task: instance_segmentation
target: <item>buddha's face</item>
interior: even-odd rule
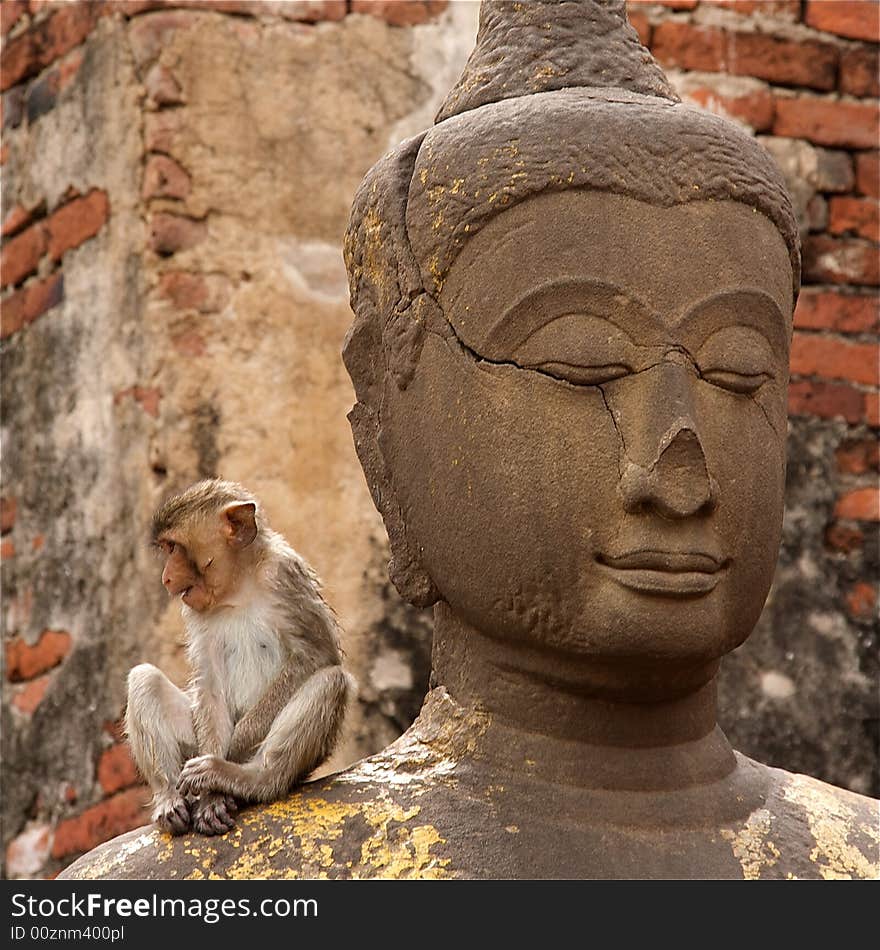
[[[706,665],[743,642],[757,621],[771,582],[777,555],[783,507],[788,349],[792,304],[790,263],[783,240],[764,215],[735,202],[697,202],[665,209],[619,196],[575,190],[536,197],[503,212],[465,246],[444,284],[439,303],[455,335],[427,334],[416,375],[406,391],[387,385],[381,439],[410,538],[418,547],[424,565],[451,609],[487,635],[612,663]]]

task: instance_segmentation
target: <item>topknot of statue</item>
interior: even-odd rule
[[[663,73],[625,18],[625,0],[527,0],[523,2],[508,0],[483,0],[476,45],[458,82],[443,103],[436,117],[436,123],[490,103],[531,94],[577,87],[622,89],[641,94],[679,101]]]

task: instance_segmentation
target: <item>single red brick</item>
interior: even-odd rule
[[[204,239],[207,230],[205,222],[177,215],[166,213],[157,213],[152,216],[150,224],[151,228],[151,236],[150,245],[152,250],[161,256],[169,256],[181,250],[185,250],[194,246]]]
[[[203,275],[184,271],[171,271],[163,274],[160,279],[158,287],[159,293],[164,297],[168,299],[179,309],[192,309],[201,310],[208,300],[208,287]]]
[[[208,0],[211,11],[251,16],[259,16],[264,14],[294,21],[305,22],[337,21],[343,19],[347,12],[346,0],[298,0],[279,3],[274,0]],[[207,0],[114,0],[112,7],[130,18],[140,14],[163,10],[171,6],[188,10],[205,10]]]
[[[27,715],[32,715],[43,699],[47,690],[51,678],[48,674],[29,682],[21,688],[15,691],[12,698],[12,704],[18,711]]]
[[[841,418],[852,424],[862,421],[865,411],[865,394],[848,385],[820,380],[794,380],[789,384],[788,399],[788,410],[791,415],[805,415],[828,419]]]
[[[11,540],[7,539],[0,542],[0,560],[7,560],[13,558],[15,555],[15,543]]]
[[[142,68],[157,58],[162,49],[169,45],[174,35],[179,31],[184,32],[195,27],[198,21],[185,11],[179,10],[170,11],[159,8],[160,12],[150,13],[138,17],[132,22],[128,32],[129,39],[136,63]]]
[[[880,385],[880,364],[878,360],[878,349],[875,344],[850,341],[822,335],[795,331],[791,348],[791,371],[793,375],[819,376],[828,379],[845,380],[868,385]]]
[[[809,0],[806,7],[805,23],[817,29],[854,39],[868,40],[876,42],[880,31],[880,8],[875,0],[835,0],[831,3],[826,0]]]
[[[39,50],[32,31],[27,31],[6,42],[3,51],[3,55],[0,59],[0,91],[4,91],[39,71],[41,67],[39,56]]]
[[[855,158],[856,162],[856,185],[859,193],[880,199],[880,152],[876,151],[858,153]]]
[[[686,98],[694,101],[714,114],[735,118],[747,124],[755,131],[766,131],[772,127],[775,111],[775,99],[769,90],[756,90],[734,96],[720,93],[708,87],[699,87],[686,92]]]
[[[861,549],[864,541],[864,535],[857,527],[838,524],[834,521],[825,531],[825,541],[827,546],[845,553],[849,553]]]
[[[114,404],[118,404],[128,397],[131,397],[140,404],[142,409],[149,415],[155,418],[158,417],[161,397],[161,390],[154,387],[144,387],[137,385],[114,393]]]
[[[633,10],[627,10],[627,17],[630,24],[636,31],[643,46],[649,47],[651,38],[652,29],[647,17],[644,13]]]
[[[25,278],[36,271],[40,260],[45,252],[48,244],[46,229],[42,222],[38,222],[6,242],[0,254],[0,286],[4,287],[21,283]]]
[[[803,278],[806,283],[845,283],[863,286],[875,286],[880,284],[880,260],[875,246],[870,242],[856,238],[827,237],[823,235],[810,235],[803,241]]]
[[[5,38],[21,17],[27,10],[27,4],[26,0],[5,0],[0,6],[0,34]]]
[[[841,92],[855,96],[864,97],[877,97],[880,93],[880,57],[877,46],[871,47],[854,47],[844,51],[841,55],[839,71],[839,88]]]
[[[856,619],[867,619],[873,616],[876,608],[877,600],[877,592],[874,586],[861,580],[855,584],[846,595],[846,603],[849,614]]]
[[[685,23],[665,21],[654,28],[651,49],[654,56],[661,62],[668,66],[676,66],[686,69],[708,71],[719,71],[723,69],[724,53],[724,37],[720,30],[695,26]]]
[[[838,52],[833,45],[816,41],[797,42],[778,38],[761,33],[722,31],[718,29],[671,21],[667,21],[654,28],[651,52],[664,64],[686,69],[719,72],[755,77],[776,83],[811,87],[826,90],[834,89],[837,76]]]
[[[56,828],[52,849],[52,857],[56,859],[88,851],[107,840],[144,823],[148,819],[143,810],[151,797],[146,787],[137,787],[120,792],[96,804],[79,815],[60,822]]]
[[[144,114],[144,145],[147,152],[170,153],[175,139],[183,126],[181,110],[160,110]]]
[[[864,401],[865,405],[863,415],[863,420],[870,426],[875,428],[880,427],[880,393],[876,392],[865,393]]]
[[[812,97],[780,98],[777,102],[773,133],[778,136],[807,139],[816,144],[864,149],[876,147],[880,125],[877,107],[869,103],[831,100]]]
[[[153,155],[148,158],[145,170],[142,195],[145,200],[152,198],[166,198],[185,199],[191,191],[191,185],[189,174],[175,161],[166,155]]]
[[[6,676],[12,683],[34,678],[60,664],[70,651],[72,643],[70,634],[66,631],[44,630],[35,644],[31,645],[17,637],[6,641]]]
[[[46,312],[61,303],[64,297],[63,274],[59,271],[44,280],[31,282],[3,300],[0,312],[0,339],[4,339],[17,332]]]
[[[384,20],[391,26],[411,26],[425,23],[443,12],[448,7],[448,0],[411,0],[407,3],[401,3],[396,0],[352,0],[351,7],[351,13],[364,13]]]
[[[277,10],[284,19],[306,22],[335,21],[343,19],[347,13],[347,7],[346,0],[306,0],[297,4],[285,3],[273,7],[273,10]]]
[[[193,357],[201,357],[206,351],[206,344],[203,336],[194,330],[189,330],[176,335],[172,337],[172,343],[176,350],[184,356]]]
[[[17,503],[15,498],[11,496],[0,496],[0,534],[4,535],[10,533],[14,526],[16,518],[17,507]]]
[[[84,196],[75,198],[57,209],[46,221],[49,232],[49,252],[52,259],[58,262],[66,251],[73,249],[98,234],[109,216],[109,202],[105,191],[98,189],[93,189]]]
[[[809,287],[803,289],[800,293],[794,315],[794,324],[797,329],[824,329],[847,333],[866,333],[880,331],[880,303],[876,294],[854,294],[837,291],[828,291]]]
[[[730,74],[751,76],[782,85],[804,86],[824,90],[834,90],[837,79],[838,55],[837,48],[831,44],[815,41],[793,41],[777,38],[763,33],[743,32],[726,33],[725,68]]]
[[[880,467],[880,442],[875,438],[873,439],[853,439],[842,442],[838,447],[835,453],[835,458],[838,470],[847,474],[862,475],[872,470],[877,471]]]
[[[853,232],[865,238],[876,242],[880,241],[880,205],[876,199],[845,196],[832,197],[829,204],[830,216],[828,230],[833,234],[842,234],[848,232]]]
[[[110,794],[138,783],[139,779],[138,773],[127,745],[121,744],[112,746],[104,751],[100,757],[97,769],[98,780],[105,794]]]
[[[144,83],[146,91],[151,101],[156,105],[161,107],[181,104],[185,101],[181,88],[172,72],[166,67],[156,62],[149,70]]]
[[[875,487],[865,487],[851,490],[840,497],[835,507],[834,514],[836,518],[864,521],[880,521],[880,490]]]

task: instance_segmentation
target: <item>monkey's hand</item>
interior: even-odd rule
[[[152,820],[159,826],[161,830],[176,836],[183,834],[189,830],[192,825],[192,818],[189,804],[183,796],[172,790],[157,800],[152,815]]]
[[[177,780],[177,789],[183,796],[191,797],[211,792],[226,792],[226,784],[223,780],[223,767],[229,764],[215,755],[203,755],[188,760],[183,767]]]
[[[220,793],[204,793],[193,804],[193,827],[196,832],[208,836],[225,834],[234,826],[237,807],[235,799],[231,796]]]

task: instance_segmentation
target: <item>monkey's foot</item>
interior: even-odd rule
[[[220,793],[204,793],[193,805],[193,827],[196,832],[208,836],[225,834],[234,827],[237,804],[234,797]]]
[[[224,779],[223,767],[229,763],[213,755],[203,755],[188,760],[183,767],[177,781],[177,790],[182,795],[190,797],[211,792],[230,792]]]
[[[167,795],[157,800],[152,815],[152,820],[164,831],[176,836],[183,834],[189,830],[192,825],[192,818],[189,804],[184,797],[172,791]]]

